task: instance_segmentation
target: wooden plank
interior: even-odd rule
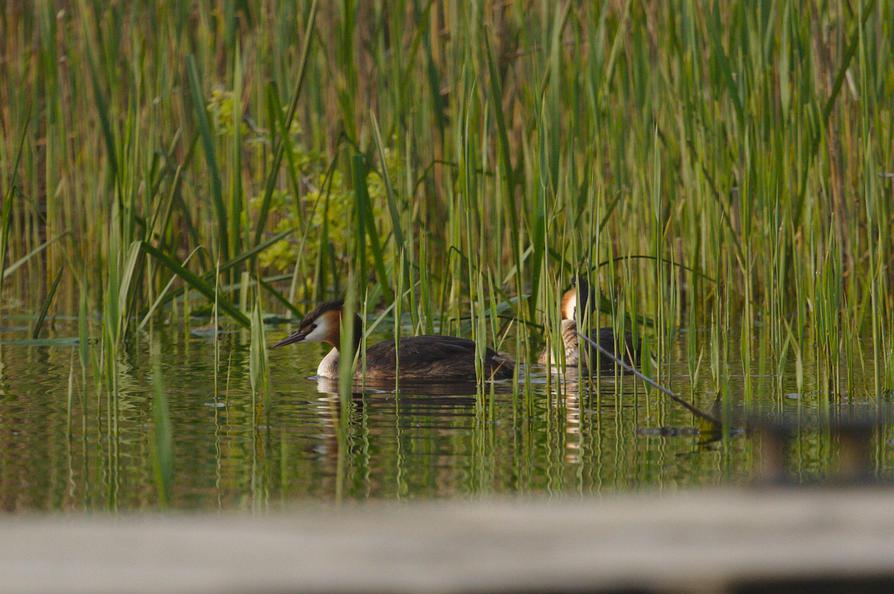
[[[195,593],[356,592],[459,592],[603,591],[620,588],[660,592],[715,592],[750,584],[776,584],[790,580],[877,580],[863,585],[894,585],[894,491],[875,488],[860,490],[779,490],[711,491],[573,499],[352,505],[339,508],[308,506],[254,517],[246,514],[5,516],[0,522],[0,592],[191,592]]]

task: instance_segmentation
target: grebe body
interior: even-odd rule
[[[585,342],[581,346],[575,315],[579,297],[584,309],[592,306],[588,285],[582,280],[577,287],[572,287],[563,294],[561,305],[562,320],[561,325],[561,333],[566,368],[582,367],[591,371],[598,370],[602,373],[614,373],[618,366],[616,361]],[[618,340],[612,327],[604,327],[585,333],[588,338],[632,367],[637,364],[639,353],[629,332],[625,332],[623,341]],[[554,361],[553,349],[545,348],[537,362],[550,367],[558,367],[558,363]]]
[[[476,348],[473,340],[441,335],[429,335],[403,338],[399,338],[397,349],[393,341],[384,341],[367,347],[365,371],[358,366],[354,373],[355,380],[376,381],[393,381],[397,379],[418,382],[467,382],[476,380]],[[323,342],[333,347],[320,363],[317,370],[317,377],[336,379],[339,375],[341,338],[340,334],[343,302],[337,301],[322,304],[304,318],[295,332],[273,346],[275,348],[297,342]],[[485,353],[483,370],[486,379],[505,379],[513,377],[514,364],[511,359],[488,348]],[[359,316],[354,315],[354,349],[347,361],[351,363],[360,343],[362,324]]]

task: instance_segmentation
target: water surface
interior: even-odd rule
[[[253,395],[249,381],[249,335],[235,330],[221,335],[219,341],[174,328],[139,334],[119,360],[118,399],[101,389],[79,362],[77,347],[70,344],[29,344],[26,323],[6,320],[0,346],[0,504],[3,510],[132,510],[158,507],[159,499],[154,464],[151,342],[162,352],[160,369],[168,400],[173,434],[173,478],[169,507],[184,509],[268,509],[300,501],[437,498],[532,494],[585,494],[644,489],[670,490],[693,486],[745,484],[752,479],[760,452],[758,440],[739,432],[714,441],[699,432],[692,416],[631,377],[603,379],[599,386],[559,385],[540,368],[532,368],[528,387],[513,392],[511,384],[496,385],[482,394],[449,387],[434,395],[413,390],[360,392],[344,406],[330,387],[311,379],[324,347],[306,344],[270,351],[270,392],[267,398]],[[817,410],[817,396],[793,394],[794,377],[753,376],[751,390],[771,408],[806,415]],[[821,476],[835,456],[835,441],[822,432],[805,432],[788,461],[797,476]],[[662,380],[706,409],[716,396],[703,385],[691,391],[681,349],[671,349]],[[50,333],[57,337],[76,336],[77,322],[57,320]],[[876,473],[884,474],[891,461],[887,443],[879,443]],[[743,377],[734,378],[729,387],[732,400],[742,399]],[[281,325],[267,328],[269,343],[288,331]]]

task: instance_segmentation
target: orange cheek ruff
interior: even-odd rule
[[[563,320],[569,320],[574,319],[577,298],[576,297],[576,293],[574,287],[565,292],[562,299],[561,310]]]

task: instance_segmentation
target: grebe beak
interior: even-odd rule
[[[273,349],[293,343],[304,341],[308,334],[310,334],[316,327],[312,324],[299,329],[290,334],[285,338],[272,346]]]

